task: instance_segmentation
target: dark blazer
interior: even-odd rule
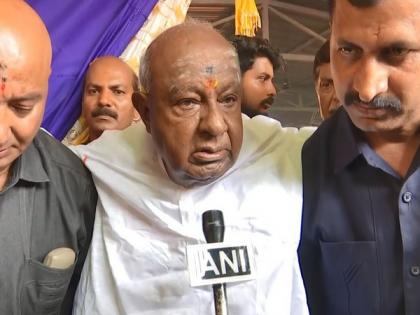
[[[405,223],[400,217],[402,209],[415,206],[419,212],[418,203],[405,203],[401,198],[405,191],[411,187],[419,187],[419,152],[412,166],[412,176],[404,180],[395,176],[387,165],[368,146],[351,122],[345,110],[341,108],[335,115],[323,123],[310,139],[305,143],[302,153],[303,179],[303,210],[301,242],[299,248],[299,258],[311,315],[383,315],[420,314],[420,278],[404,273],[406,266],[402,262],[416,254],[420,264],[420,237],[416,240],[410,240],[406,247],[402,247],[404,233],[414,236],[418,234],[409,224],[419,224],[417,230],[420,230],[420,220]]]

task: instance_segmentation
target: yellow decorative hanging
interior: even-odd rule
[[[261,21],[260,16],[255,3],[255,0],[235,0],[235,35],[242,35],[246,36],[251,37],[255,36],[255,31],[256,33],[257,28],[261,28]]]

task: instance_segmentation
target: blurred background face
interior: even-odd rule
[[[251,69],[245,72],[242,77],[242,89],[243,93],[242,100],[242,112],[246,114],[250,117],[260,114],[267,115],[274,101],[274,97],[276,94],[276,89],[273,83],[274,76],[273,67],[268,58],[264,57],[257,57]]]
[[[83,98],[83,116],[92,133],[98,136],[105,130],[121,130],[126,128],[135,120],[139,120],[139,115],[132,104],[133,84],[133,74],[130,68],[122,61],[112,58],[104,58],[94,61],[91,65],[86,76]]]
[[[420,44],[420,8],[416,0],[382,1],[377,5],[367,8],[358,8],[353,6],[347,1],[337,1],[332,21],[331,52],[332,71],[337,94],[353,122],[360,129],[367,132],[387,132],[412,133],[419,129],[420,113],[420,107],[418,103],[420,99],[420,54],[419,50]]]
[[[159,51],[166,50],[166,52],[152,60],[152,78],[160,78],[152,82],[148,103],[150,112],[146,121],[160,155],[170,178],[176,183],[185,187],[207,184],[215,180],[226,172],[234,163],[239,153],[242,142],[242,121],[240,107],[240,81],[239,68],[234,50],[217,34],[196,31],[179,38],[178,48],[170,49],[159,47]],[[206,40],[202,42],[203,35]]]
[[[323,64],[318,67],[319,75],[315,85],[315,88],[318,100],[319,108],[322,120],[324,120],[330,117],[338,108],[340,103],[336,96],[335,92],[333,79],[331,74],[330,63],[326,63],[328,64]]]

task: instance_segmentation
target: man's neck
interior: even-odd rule
[[[417,132],[411,135],[400,136],[390,135],[386,135],[375,133],[365,133],[366,140],[376,153],[389,164],[391,168],[399,174],[403,178],[405,177],[411,165],[420,145],[420,129]]]
[[[95,140],[100,137],[103,132],[103,130],[97,130],[89,129],[89,138],[87,143],[89,143]]]

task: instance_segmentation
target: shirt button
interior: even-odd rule
[[[418,266],[413,266],[410,268],[410,272],[412,276],[419,276],[420,274],[420,267]]]
[[[410,192],[405,192],[402,196],[402,200],[406,203],[412,202],[411,201],[412,197],[412,193]]]

